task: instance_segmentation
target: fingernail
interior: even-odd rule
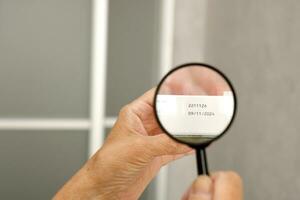
[[[207,200],[211,199],[211,191],[212,183],[211,179],[207,176],[200,176],[194,183],[192,190],[192,195],[196,196],[200,199]]]

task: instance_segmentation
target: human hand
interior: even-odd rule
[[[83,167],[58,193],[54,199],[124,199],[128,200],[133,199],[138,199],[145,188],[157,173],[162,166],[172,161],[192,152],[192,149],[182,144],[177,143],[163,133],[156,122],[153,109],[154,88],[136,100],[126,106],[121,110],[117,121],[110,133],[104,144],[101,148]]]
[[[240,176],[234,172],[217,172],[213,173],[211,177],[205,176],[200,176],[196,179],[192,185],[183,196],[182,200],[243,200],[242,182]]]

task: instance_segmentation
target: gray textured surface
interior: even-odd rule
[[[299,132],[300,128],[299,121],[300,113],[299,101],[300,93],[299,79],[300,67],[299,55],[300,47],[299,35],[300,29],[300,1],[276,1],[260,0],[248,1],[233,0],[225,1],[209,0],[208,6],[207,25],[205,44],[205,61],[219,67],[229,76],[237,90],[239,107],[237,118],[232,128],[226,136],[208,148],[208,157],[211,170],[233,169],[239,172],[244,180],[245,192],[245,199],[299,199],[298,191],[300,190],[300,175],[298,171],[300,164],[300,157],[298,149],[300,138]],[[191,157],[189,161],[184,160],[180,161],[171,169],[170,184],[171,190],[169,199],[178,199],[182,190],[195,175],[194,166],[194,161]],[[185,12],[187,16],[193,15],[194,20],[175,25],[184,28],[188,22],[190,26],[190,31],[197,31],[197,14],[200,9],[195,1],[185,1],[185,4],[189,4]],[[193,51],[200,51],[199,42],[197,36],[185,38],[175,33],[176,39],[182,42],[176,48],[194,49]],[[177,54],[181,50],[175,49],[175,63],[183,62],[189,59],[199,60],[196,52],[191,56],[183,53]],[[181,173],[189,168],[191,168],[191,172]]]
[[[68,117],[89,117],[90,56],[91,1],[73,0],[45,0],[41,1],[31,0],[25,2],[14,0],[0,0],[0,117],[23,118],[34,117],[41,118],[45,117],[49,118]],[[6,131],[0,130],[0,199],[49,199],[57,190],[74,172],[78,170],[87,157],[87,134],[79,132],[53,131]],[[109,5],[109,29],[107,89],[107,115],[112,116],[118,114],[120,108],[155,85],[155,81],[158,74],[156,59],[157,49],[157,23],[158,1],[138,0],[110,0]],[[141,199],[154,199],[154,194],[153,182],[146,190]]]
[[[158,25],[157,21],[158,7],[157,0],[153,1],[145,0],[110,0],[109,27],[108,63],[107,76],[107,108],[106,112],[108,116],[116,116],[119,112],[120,108],[142,94],[155,85],[158,75],[156,58],[157,60],[157,29]]]
[[[91,16],[90,1],[80,0],[45,0],[41,1],[31,0],[26,1],[8,0],[0,0],[0,93],[1,97],[0,104],[0,117],[88,117],[89,89],[90,31],[90,20]]]
[[[39,199],[50,199],[57,191],[81,166],[85,162],[87,154],[87,145],[88,135],[86,132],[70,131],[6,131],[0,130],[0,156],[1,160],[0,169],[0,199],[6,199],[15,200],[22,199],[26,200]]]

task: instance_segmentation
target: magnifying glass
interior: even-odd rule
[[[205,149],[209,145],[214,141],[221,137],[228,130],[232,123],[236,112],[236,95],[233,87],[228,78],[219,70],[211,65],[200,63],[188,63],[174,68],[163,77],[156,90],[154,100],[154,105],[155,115],[159,125],[165,133],[178,142],[183,143],[195,149],[196,153],[198,174],[209,174]]]

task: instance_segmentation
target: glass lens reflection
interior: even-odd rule
[[[175,138],[185,143],[194,144],[208,143],[209,142],[224,132],[233,117],[234,109],[234,99],[233,92],[229,84],[224,77],[214,70],[208,67],[195,65],[179,68],[168,75],[163,81],[158,89],[156,100],[156,110],[158,119],[165,130]]]

